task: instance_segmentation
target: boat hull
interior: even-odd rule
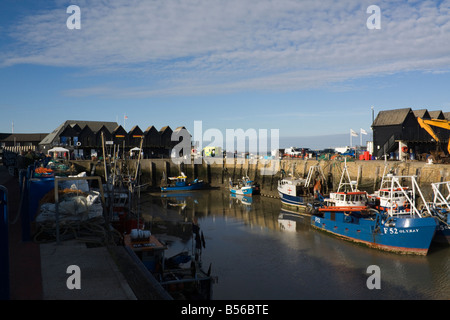
[[[395,217],[393,221],[388,224],[384,224],[379,218],[365,218],[354,215],[347,215],[342,212],[323,212],[323,214],[316,215],[312,215],[311,220],[311,225],[315,228],[330,233],[343,239],[362,244],[378,249],[397,253],[406,254],[427,255],[430,246],[436,231],[437,221],[434,217],[419,218],[411,217]]]
[[[279,195],[282,205],[288,208],[290,208],[294,209],[298,211],[304,211],[308,213],[312,213],[311,206],[312,205],[318,201],[320,201],[311,196],[296,196],[288,195],[279,191]]]
[[[241,188],[231,188],[230,190],[231,194],[242,195],[248,196],[252,196],[253,194],[253,188],[251,187],[245,187]]]
[[[165,192],[176,191],[184,191],[199,190],[204,188],[204,184],[201,182],[197,183],[194,183],[189,185],[183,186],[175,186],[161,187],[161,191]]]
[[[444,244],[450,245],[450,215],[448,215],[447,222],[441,221],[439,221],[439,224],[437,228],[435,237],[433,240],[434,242]]]

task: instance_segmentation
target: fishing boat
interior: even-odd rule
[[[132,249],[132,250],[141,261],[148,270],[153,273],[158,272],[164,267],[164,253],[166,249],[167,251],[167,246],[163,245],[155,236],[151,235],[150,231],[146,230],[136,229],[132,229],[130,233],[124,235],[124,245]]]
[[[194,258],[188,251],[183,251],[169,258],[165,258],[165,253],[169,248],[147,230],[134,229],[131,233],[124,236],[124,242],[125,246],[131,249],[145,266],[162,286],[174,299],[203,300],[210,300],[212,297],[212,286],[215,281],[215,277],[211,276],[211,264],[207,271],[203,271],[199,252],[199,247],[204,246],[204,241],[203,232],[200,237],[200,234],[193,224],[193,234],[196,235],[195,243],[196,247],[196,252]],[[184,266],[188,264],[188,268]]]
[[[439,223],[434,240],[436,242],[446,244],[450,244],[450,180],[445,182],[433,183],[431,184],[433,191],[434,196],[433,198],[433,202],[429,203],[431,213],[435,216]]]
[[[341,176],[337,191],[330,193],[329,198],[325,198],[323,202],[322,209],[325,208],[331,209],[335,211],[344,208],[351,208],[355,210],[362,209],[366,207],[368,203],[368,196],[367,192],[359,190],[358,186],[356,181],[351,180],[348,170],[348,168],[345,161],[344,169]]]
[[[417,183],[415,176],[392,176],[390,186],[387,192],[380,193],[380,202],[392,204],[382,210],[377,210],[368,204],[364,206],[349,206],[323,207],[311,216],[311,225],[315,228],[327,232],[344,239],[366,245],[370,247],[402,254],[412,254],[423,255],[427,254],[436,231],[438,223],[426,204],[424,210],[418,210],[416,202],[416,195],[425,201]],[[394,205],[395,196],[400,191],[408,202],[401,206]],[[405,180],[409,180],[413,188],[407,189],[399,183]]]
[[[308,173],[307,178],[298,178],[291,176],[286,177],[278,181],[278,185],[277,189],[282,203],[283,204],[289,207],[293,207],[297,209],[306,208],[309,203],[313,203],[315,201],[319,201],[323,200],[322,196],[322,192],[325,186],[325,177],[320,166],[310,166]]]
[[[368,197],[367,192],[358,190],[357,182],[351,180],[345,160],[344,168],[342,172],[337,191],[330,193],[328,197],[322,197],[319,193],[319,199],[307,204],[306,213],[317,213],[319,208],[335,211],[347,208],[351,208],[353,210],[359,210],[365,208],[368,202]]]
[[[164,182],[161,187],[161,191],[163,192],[176,191],[184,191],[199,190],[204,188],[204,184],[203,180],[195,179],[191,182],[187,182],[187,176],[182,172],[180,176],[174,177],[169,177],[168,180],[170,181],[168,185],[167,186]]]
[[[389,171],[386,163],[384,170],[381,183],[379,189],[372,194],[368,195],[369,203],[371,207],[381,211],[384,211],[392,209],[395,210],[406,210],[409,204],[407,197],[412,197],[413,190],[409,190],[409,186],[405,186],[399,187],[393,189],[391,188],[393,181],[394,173],[391,169]]]
[[[259,194],[259,185],[255,184],[248,176],[245,176],[241,178],[243,179],[238,180],[237,183],[233,183],[233,182],[230,177],[230,190],[231,194],[242,195],[244,195],[250,197],[255,194]]]

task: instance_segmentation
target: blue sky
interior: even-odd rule
[[[450,1],[417,1],[395,0],[386,1],[242,0],[169,0],[61,1],[1,0],[0,8],[0,132],[11,132],[12,122],[16,133],[50,132],[67,119],[117,121],[123,125],[123,116],[127,115],[126,130],[137,124],[143,130],[153,124],[156,128],[185,126],[192,132],[195,119],[203,121],[203,129],[279,129],[281,138],[299,137],[298,146],[307,145],[307,136],[347,136],[351,128],[358,132],[361,127],[369,132],[372,119],[371,105],[376,111],[406,107],[421,109],[450,111]],[[65,23],[70,16],[65,9],[73,3],[81,8],[81,30],[69,30]],[[381,29],[369,30],[365,24],[370,15],[366,11],[370,5],[379,5],[381,12]],[[331,146],[332,142],[325,142],[322,147]]]

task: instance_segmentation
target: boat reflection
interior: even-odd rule
[[[251,205],[253,201],[253,197],[249,196],[242,195],[231,193],[230,194],[230,198],[232,199],[236,199],[242,203],[242,204],[247,206],[251,206]]]
[[[297,232],[303,229],[303,230],[309,228],[309,216],[302,214],[298,211],[292,211],[282,208],[278,218],[279,227],[281,231],[293,232]]]

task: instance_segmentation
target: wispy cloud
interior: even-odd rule
[[[113,75],[141,77],[141,86],[111,86],[103,83],[93,88],[76,88],[66,91],[66,95],[77,96],[149,97],[160,95],[219,93],[254,90],[298,90],[318,87],[348,80],[414,70],[430,72],[448,72],[450,65],[450,22],[450,1],[382,1],[377,3],[381,9],[381,30],[366,29],[367,8],[373,2],[348,0],[341,1],[287,0],[188,0],[144,1],[119,1],[81,2],[82,30],[68,30],[65,23],[68,16],[63,6],[25,17],[6,31],[13,40],[0,55],[0,66],[6,67],[21,64],[33,64],[63,67],[80,67],[90,73],[109,73]]]

